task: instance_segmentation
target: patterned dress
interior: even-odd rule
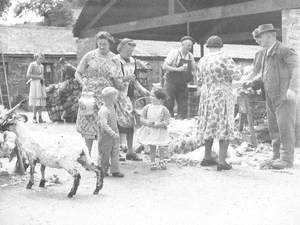
[[[199,62],[198,67],[199,67],[198,82],[201,86],[201,91],[199,108],[198,113],[197,138],[200,144],[208,139],[215,138],[221,140],[228,140],[232,139],[234,128],[234,98],[232,86],[232,80],[241,78],[241,74],[238,70],[233,60],[225,55],[222,51],[219,52],[211,53],[203,57]]]
[[[130,56],[129,61],[125,61],[120,55],[117,55],[115,59],[116,59],[119,67],[120,72],[123,76],[118,80],[117,84],[119,85],[115,86],[119,91],[119,93],[116,105],[116,109],[118,124],[120,126],[123,128],[133,128],[134,124],[133,111],[133,106],[131,101],[127,94],[128,93],[129,81],[124,80],[127,76],[131,76],[134,75],[135,71],[135,62],[133,58],[131,57]]]
[[[87,53],[81,60],[77,68],[77,76],[80,76],[80,79],[87,78],[86,86],[83,87],[83,92],[93,92],[95,97],[97,106],[93,115],[85,115],[79,107],[76,125],[77,126],[77,130],[84,138],[91,139],[96,139],[98,130],[97,119],[97,114],[98,110],[102,104],[101,95],[102,90],[106,87],[112,86],[112,77],[117,76],[117,72],[116,63],[112,60],[115,56],[113,53],[109,52],[107,56],[103,56],[99,54],[99,50],[95,49]]]
[[[119,54],[114,58],[120,71],[121,77],[119,75],[117,80],[116,78],[115,88],[119,90],[119,93],[116,105],[116,111],[118,122],[119,127],[121,128],[120,131],[122,133],[128,128],[133,128],[134,126],[133,105],[131,100],[128,94],[128,90],[130,81],[125,79],[129,76],[135,76],[136,69],[137,63],[141,63],[132,57],[125,61]],[[139,91],[140,94],[146,96],[148,91],[135,79],[134,84],[135,89]]]

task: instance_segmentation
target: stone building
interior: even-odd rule
[[[5,63],[9,87],[10,99],[12,103],[28,97],[29,87],[27,84],[26,74],[29,63],[33,61],[33,55],[39,52],[45,54],[45,61],[43,62],[45,70],[45,74],[46,85],[59,82],[60,80],[60,69],[57,62],[60,57],[64,56],[71,64],[76,65],[76,43],[71,30],[65,28],[38,26],[25,26],[0,26],[1,53],[3,53],[3,57],[0,58],[0,84],[3,91],[5,88],[5,83],[3,66]]]

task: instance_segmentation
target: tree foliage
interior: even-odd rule
[[[0,0],[0,18],[4,12],[8,9],[11,4],[10,0]]]
[[[73,13],[70,6],[69,2],[66,0],[31,0],[27,3],[21,3],[16,7],[15,12],[16,16],[22,15],[21,14],[25,11],[33,11],[39,15],[44,17],[44,24],[48,26],[60,26],[62,27],[70,25],[73,21]]]

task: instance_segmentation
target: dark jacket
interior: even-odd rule
[[[281,42],[277,41],[270,51],[266,54],[267,50],[264,50],[265,62],[263,69],[263,78],[264,86],[266,94],[270,97],[279,97],[284,100],[286,97],[286,93],[288,89],[290,89],[299,93],[300,91],[300,84],[299,63],[298,58],[296,52],[292,49],[283,45]]]

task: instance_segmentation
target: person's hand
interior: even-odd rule
[[[144,125],[151,127],[155,126],[154,125],[154,122],[146,121],[146,124]]]
[[[188,66],[185,64],[177,69],[179,70],[177,71],[182,72],[187,71]]]
[[[113,136],[114,140],[118,142],[120,139],[120,137],[118,133],[114,133]]]
[[[290,89],[287,90],[286,98],[287,96],[287,100],[292,100],[296,99],[296,92]]]

